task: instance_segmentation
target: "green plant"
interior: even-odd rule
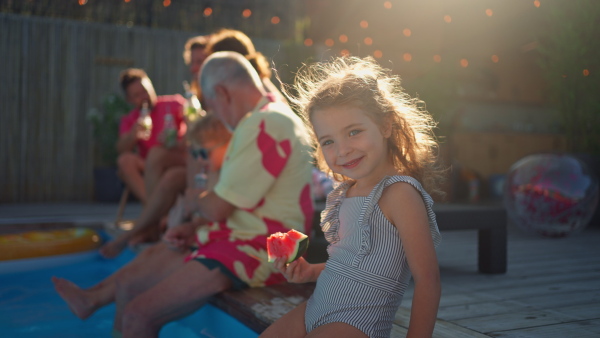
[[[548,82],[553,100],[559,110],[569,145],[570,151],[600,155],[600,97],[597,92],[600,87],[600,44],[598,44],[598,33],[600,33],[600,2],[594,1],[564,1],[554,0],[546,6],[541,7],[544,11],[546,23],[539,34],[539,50],[541,54],[540,65]]]
[[[94,156],[96,165],[105,166],[116,166],[116,161],[118,154],[116,149],[116,145],[119,135],[119,125],[121,117],[125,115],[129,112],[130,108],[128,104],[121,96],[114,94],[108,94],[102,101],[100,109],[92,108],[88,114],[88,119],[92,125],[94,141]]]

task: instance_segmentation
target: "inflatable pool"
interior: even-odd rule
[[[83,287],[90,287],[132,259],[135,254],[128,249],[114,260],[103,259],[95,250],[76,253],[5,261],[0,261],[0,337],[110,337],[115,309],[114,305],[104,307],[83,322],[77,318],[54,290],[51,280],[52,276],[64,277]],[[206,305],[188,317],[166,325],[160,333],[160,337],[257,337],[257,334],[229,315],[210,305]]]

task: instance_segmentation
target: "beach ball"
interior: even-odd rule
[[[509,217],[521,229],[548,237],[563,237],[575,232],[580,231],[587,225],[593,215],[598,202],[599,195],[598,178],[594,176],[586,164],[575,157],[569,155],[549,154],[537,154],[528,156],[513,164],[508,173],[504,185],[504,202]]]

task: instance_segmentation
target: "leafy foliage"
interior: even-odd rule
[[[600,1],[561,1],[555,0],[551,5],[543,6],[547,24],[543,28],[538,37],[539,49],[541,55],[540,64],[550,87],[552,97],[559,110],[571,151],[587,153],[600,155],[600,97],[598,93],[600,86],[600,45],[597,40],[600,35]]]
[[[101,105],[101,110],[94,108],[89,111],[88,118],[92,125],[95,144],[95,154],[96,164],[110,166],[115,166],[118,154],[116,148],[116,143],[119,137],[118,132],[121,117],[128,113],[130,107],[126,101],[119,95],[111,94],[105,97]]]

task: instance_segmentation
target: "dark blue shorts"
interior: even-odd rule
[[[217,268],[232,281],[234,291],[235,290],[239,290],[244,289],[249,287],[248,284],[243,281],[239,278],[225,266],[220,262],[214,259],[211,259],[198,257],[193,259],[197,261],[204,265],[210,270]]]

